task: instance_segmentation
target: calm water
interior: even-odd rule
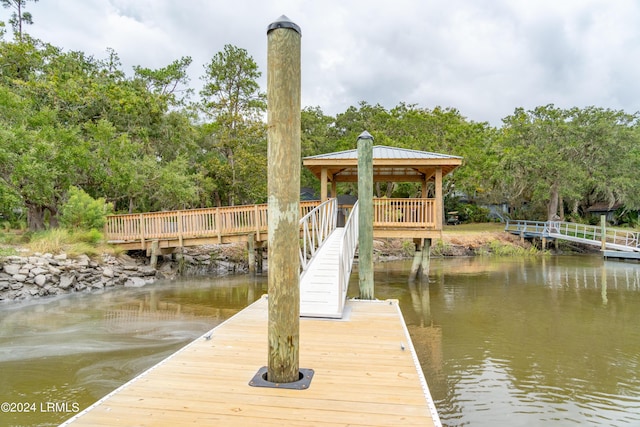
[[[580,256],[522,260],[479,258],[433,260],[429,283],[408,283],[409,262],[378,263],[376,274],[376,298],[398,298],[444,426],[568,426],[583,425],[640,426],[640,265],[602,261],[600,257]],[[252,278],[245,276],[219,279],[191,278],[187,280],[160,282],[144,288],[112,290],[102,294],[80,295],[0,306],[0,402],[11,402],[22,413],[0,411],[0,425],[56,425],[189,342],[197,338],[266,292],[266,277]],[[356,293],[357,277],[352,277],[352,294]]]

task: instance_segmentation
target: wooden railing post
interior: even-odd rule
[[[177,228],[179,244],[179,247],[183,247],[183,226],[182,222],[183,222],[182,212],[178,210],[177,215]]]
[[[141,248],[142,250],[146,249],[145,246],[144,217],[142,213],[139,216],[139,228],[141,244]]]
[[[215,213],[215,228],[217,232],[218,242],[220,245],[222,242],[222,230],[221,221],[220,208],[216,208]]]

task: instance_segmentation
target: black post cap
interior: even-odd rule
[[[287,28],[292,29],[301,35],[301,30],[299,26],[293,22],[286,16],[282,15],[275,21],[269,25],[267,30],[267,34],[273,30],[280,28]]]
[[[373,140],[374,139],[372,135],[365,130],[358,136],[358,139],[369,139]]]

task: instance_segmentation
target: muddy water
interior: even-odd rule
[[[163,282],[137,289],[116,289],[100,294],[72,295],[54,299],[43,299],[20,304],[0,305],[0,408],[0,426],[17,425],[56,425],[193,340],[200,336],[256,299],[266,292],[266,278],[233,277],[222,279],[191,278],[187,280]]]
[[[407,279],[410,262],[385,263],[376,265],[376,298],[398,298],[444,426],[511,426],[640,425],[640,265],[602,261],[598,256],[515,259],[466,258],[433,260],[429,283],[410,283]],[[56,425],[204,333],[266,292],[266,276],[255,279],[244,276],[218,279],[194,278],[157,283],[143,288],[112,290],[103,294],[79,295],[0,306],[0,401],[14,405],[0,412],[0,425]],[[351,279],[350,295],[357,294],[357,276]]]
[[[389,264],[376,275],[377,296],[399,298],[432,394],[444,426],[574,426],[579,425],[640,426],[640,265],[615,262],[605,262],[599,257],[580,256],[522,260],[454,259],[433,262],[429,285],[410,285],[405,281],[407,265]]]

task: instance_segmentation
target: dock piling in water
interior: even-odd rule
[[[374,297],[373,264],[373,167],[373,137],[365,130],[358,138],[357,144],[358,148],[358,190],[359,212],[358,258],[359,286],[360,299],[372,300]]]

